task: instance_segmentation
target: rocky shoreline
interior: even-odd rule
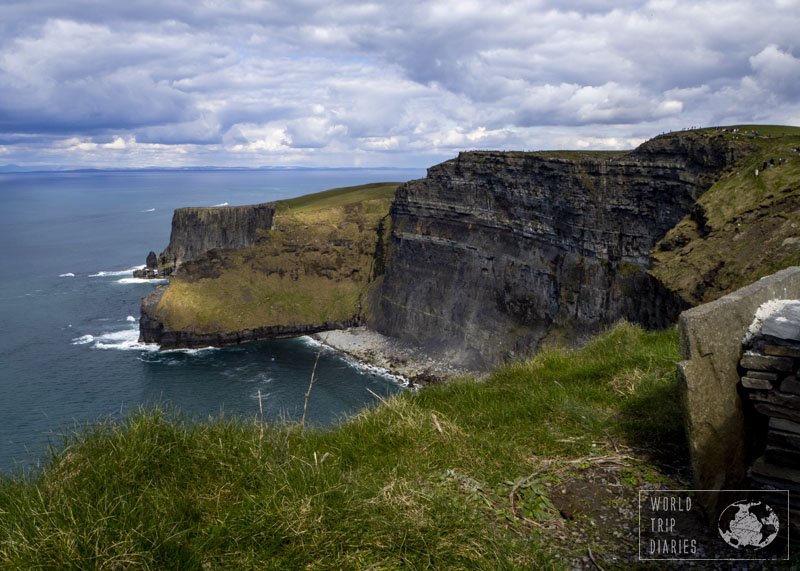
[[[366,364],[388,370],[391,373],[405,379],[410,386],[418,386],[440,382],[459,376],[478,376],[481,372],[455,366],[450,362],[430,356],[422,349],[405,342],[388,337],[365,327],[359,326],[342,329],[337,329],[313,334],[312,338],[337,351]]]

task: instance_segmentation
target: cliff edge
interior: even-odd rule
[[[156,291],[142,302],[141,338],[167,347],[228,344],[263,338],[296,335],[361,324],[419,352],[465,370],[486,370],[503,361],[528,355],[544,345],[580,342],[621,318],[651,328],[672,325],[682,309],[733,291],[743,283],[800,262],[800,128],[740,126],[663,134],[628,152],[523,152],[471,151],[429,169],[425,180],[333,190],[285,202],[212,213],[177,210],[170,245],[158,260],[163,267],[177,267],[168,288]]]
[[[167,348],[229,345],[261,339],[296,336],[360,324],[362,298],[368,285],[382,269],[382,253],[387,232],[389,205],[398,183],[380,183],[327,191],[290,200],[260,205],[215,209],[180,209],[175,212],[170,246],[158,257],[163,271],[172,273],[169,286],[155,289],[141,304],[140,340]]]
[[[543,343],[576,342],[621,318],[653,328],[671,324],[688,303],[648,273],[653,247],[674,225],[691,212],[697,198],[753,148],[751,139],[732,137],[726,130],[664,134],[627,153],[584,153],[466,152],[429,170],[427,178],[401,185],[391,211],[392,229],[386,275],[372,296],[367,324],[381,333],[417,344],[464,367],[486,369],[502,361],[531,353]]]

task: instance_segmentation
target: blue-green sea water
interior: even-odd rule
[[[264,342],[223,349],[165,352],[138,343],[138,301],[155,286],[131,278],[132,269],[143,264],[148,250],[160,251],[168,244],[172,212],[176,207],[250,204],[293,197],[329,188],[387,180],[408,180],[425,176],[422,170],[351,170],[245,171],[146,171],[0,174],[0,249],[6,264],[0,274],[0,474],[34,468],[46,459],[48,444],[59,446],[61,435],[99,419],[117,418],[139,405],[157,403],[177,407],[190,417],[201,418],[222,414],[256,418],[260,391],[265,418],[298,418],[318,348],[307,338]],[[329,425],[375,401],[367,388],[382,396],[401,389],[393,380],[357,366],[330,351],[322,352],[309,405],[309,420],[318,425]]]

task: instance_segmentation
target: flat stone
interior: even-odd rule
[[[790,481],[758,475],[751,472],[749,478],[749,484],[752,489],[790,490],[790,507],[796,508],[800,507],[800,500],[795,499],[800,497],[800,484],[796,484]]]
[[[785,357],[767,356],[756,353],[748,352],[741,357],[740,364],[742,368],[763,371],[792,372],[794,365],[794,361],[789,358]]]
[[[773,418],[775,417],[769,419],[769,430],[776,430],[793,433],[800,435],[800,423],[795,422],[782,418]]]
[[[770,464],[784,467],[795,468],[795,469],[800,468],[800,451],[793,450],[767,445],[764,456],[765,460]]]
[[[795,301],[787,303],[782,307],[764,319],[761,329],[761,334],[770,336],[781,339],[792,340],[800,340],[800,302]]]
[[[741,378],[742,387],[743,386],[748,389],[763,390],[771,390],[773,386],[772,382],[768,380],[753,378],[749,376],[745,376]]]
[[[776,381],[779,379],[779,375],[775,373],[766,372],[762,371],[748,371],[747,374],[748,377],[756,379],[761,379],[771,381]]]
[[[800,416],[800,395],[796,395],[779,391],[753,391],[748,395],[752,401],[764,402],[792,409]]]
[[[769,445],[781,448],[795,449],[800,451],[800,434],[778,430],[770,429],[767,435],[767,442]]]
[[[788,481],[796,483],[800,483],[800,470],[788,467],[774,465],[767,462],[763,455],[753,463],[751,470],[754,475]]]
[[[756,411],[768,417],[775,417],[792,421],[793,422],[800,423],[800,411],[790,408],[773,404],[768,402],[757,402],[759,401],[753,403]]]
[[[791,346],[769,345],[765,345],[763,350],[766,355],[796,358],[800,358],[800,346]]]
[[[780,384],[780,390],[783,392],[800,395],[800,381],[794,376],[789,376],[783,380]]]

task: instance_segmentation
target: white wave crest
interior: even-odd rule
[[[100,271],[94,274],[92,274],[88,277],[110,277],[130,275],[136,270],[144,269],[146,265],[138,266],[124,270],[108,271]]]
[[[166,279],[156,279],[134,278],[123,278],[115,281],[116,283],[123,284],[142,284],[146,283],[159,284],[163,284],[169,281]]]
[[[208,346],[207,347],[190,349],[169,349],[160,352],[164,354],[181,353],[188,355],[194,356],[199,355],[210,352],[219,350],[219,347]]]
[[[149,344],[138,342],[139,334],[138,328],[133,328],[120,331],[107,333],[94,338],[95,343],[92,347],[98,349],[132,350],[145,351],[158,351],[159,347],[157,344]]]
[[[75,277],[75,274],[71,272],[67,272],[69,273],[63,273],[58,276],[63,278],[66,277]]]
[[[95,338],[91,335],[86,335],[79,337],[72,340],[72,344],[75,345],[81,345],[88,344],[93,342]]]
[[[228,202],[224,202],[222,203],[213,205],[212,207],[224,207],[229,206],[229,204]]]
[[[131,322],[136,322],[136,318],[133,316],[130,315],[126,317],[126,321]]]
[[[305,335],[297,338],[297,340],[306,345],[313,348],[318,349],[322,345],[326,349],[330,349],[330,347],[324,344],[318,340],[310,336]]]
[[[155,208],[152,208],[148,209],[140,211],[140,212],[145,213],[155,212],[156,210]]]

